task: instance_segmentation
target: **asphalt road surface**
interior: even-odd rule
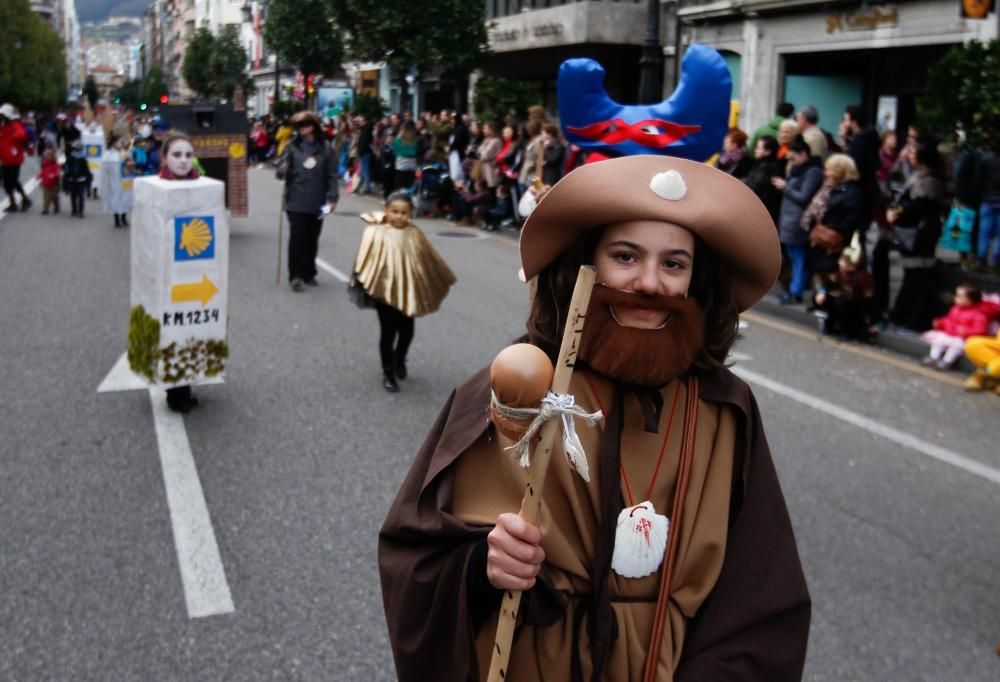
[[[373,199],[345,197],[323,229],[320,286],[298,294],[276,281],[279,187],[268,170],[251,170],[252,218],[232,220],[229,301],[231,354],[225,385],[198,387],[201,405],[183,420],[156,410],[156,397],[145,391],[96,392],[125,349],[129,299],[129,230],[118,230],[93,201],[83,221],[62,215],[12,214],[0,222],[0,680],[393,680],[375,562],[377,529],[429,426],[453,386],[481,367],[523,330],[527,295],[516,277],[518,262],[513,234],[488,235],[439,221],[419,221],[460,280],[438,313],[418,321],[403,392],[389,395],[380,388],[376,316],[352,307],[339,276],[347,273],[363,226],[357,214],[378,207]],[[791,514],[815,606],[805,678],[812,680],[1000,680],[1000,542],[1000,451],[996,441],[1000,397],[962,393],[959,376],[925,370],[907,358],[818,340],[812,332],[750,312],[735,364],[755,389]],[[169,455],[191,463],[188,494],[202,497],[219,565],[197,568],[228,591],[231,606],[210,606],[211,615],[192,617],[192,583],[181,575],[185,557],[163,476]]]

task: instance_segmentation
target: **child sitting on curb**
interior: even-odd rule
[[[812,301],[822,322],[822,333],[866,342],[870,342],[874,333],[875,309],[874,300],[874,284],[871,275],[862,264],[860,247],[852,245],[844,250],[838,261],[838,270],[817,278],[817,288]]]
[[[930,345],[929,354],[921,361],[926,365],[933,365],[940,369],[946,369],[952,366],[962,354],[966,339],[975,336],[982,336],[988,333],[992,321],[1000,313],[1000,309],[995,304],[983,301],[982,291],[970,284],[964,282],[955,289],[954,304],[945,316],[934,319],[933,328],[922,335],[923,340]]]
[[[965,343],[965,352],[968,358],[978,368],[965,380],[964,387],[967,391],[979,391],[991,388],[1000,396],[1000,327],[997,323],[997,317],[994,315],[994,321],[987,335],[969,337]],[[1000,314],[1000,297],[995,294],[983,295],[983,304],[992,304]]]

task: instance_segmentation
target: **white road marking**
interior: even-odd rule
[[[149,392],[177,555],[189,618],[197,618],[230,613],[235,610],[204,495],[186,433],[183,416],[169,410],[166,403],[166,393],[162,388],[152,387]]]
[[[866,430],[876,435],[904,446],[927,456],[955,467],[996,484],[1000,484],[1000,470],[994,468],[948,449],[925,442],[916,437],[885,425],[877,421],[853,412],[741,367],[733,367],[733,373],[745,380],[809,407]]]
[[[316,265],[342,282],[346,283],[349,281],[349,277],[337,269],[320,258],[316,258]]]
[[[98,393],[135,390],[149,390],[163,477],[188,615],[193,618],[230,613],[235,610],[208,510],[187,435],[183,416],[168,410],[164,388],[150,387],[146,379],[133,372],[128,364],[127,353],[123,354],[97,389]],[[222,379],[212,379],[202,383],[222,383]]]

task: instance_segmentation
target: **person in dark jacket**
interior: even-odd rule
[[[321,123],[313,112],[302,111],[293,116],[292,122],[297,130],[296,137],[287,145],[277,168],[277,178],[285,181],[284,209],[287,213],[290,227],[288,254],[289,281],[293,291],[301,291],[304,284],[316,286],[316,269],[315,262],[323,218],[335,209],[339,196],[337,164],[321,134]]]
[[[772,178],[785,176],[785,162],[777,158],[778,145],[777,138],[770,136],[762,136],[754,149],[754,161],[744,182],[764,204],[776,225],[779,221],[779,215],[782,198],[782,193],[772,184]]]
[[[739,179],[745,178],[751,169],[752,161],[747,146],[747,134],[738,128],[731,128],[727,133],[723,141],[723,150],[716,162],[716,167]]]
[[[896,245],[900,252],[904,273],[903,281],[891,311],[891,322],[904,331],[922,331],[930,328],[934,312],[931,304],[933,296],[936,247],[942,231],[942,214],[944,210],[944,186],[940,178],[940,158],[935,139],[922,135],[908,151],[913,170],[903,187],[898,203],[887,212],[887,220],[893,227]]]
[[[566,151],[566,147],[561,138],[558,126],[550,123],[545,125],[543,129],[543,168],[542,173],[543,183],[551,186],[556,184],[562,177]]]
[[[859,175],[858,186],[861,192],[861,210],[864,222],[862,230],[862,238],[873,218],[875,210],[881,199],[881,193],[876,176],[880,166],[881,139],[875,127],[867,125],[867,112],[861,105],[850,105],[844,110],[843,129],[847,137],[846,144],[847,154],[853,159]]]
[[[63,177],[64,189],[70,195],[72,216],[84,218],[85,196],[87,186],[92,182],[93,176],[87,160],[82,141],[78,139],[71,144],[70,154],[66,159],[64,166]]]
[[[357,153],[359,160],[361,178],[355,193],[360,194],[371,194],[372,180],[373,146],[373,124],[361,115],[357,149]]]
[[[863,233],[868,224],[870,217],[863,203],[863,193],[859,183],[859,173],[851,157],[845,154],[833,154],[828,157],[824,165],[824,172],[829,191],[824,211],[817,222],[837,231],[841,235],[842,243],[839,248],[831,249],[813,246],[810,252],[813,272],[819,276],[834,272],[838,269],[838,260],[844,248],[849,245],[855,233]]]
[[[980,154],[979,173],[982,182],[978,183],[981,192],[981,202],[979,206],[979,231],[976,252],[978,264],[987,267],[996,267],[1000,262],[1000,154],[992,150],[986,150]]]
[[[779,177],[772,178],[772,182],[776,188],[783,191],[779,224],[779,238],[791,265],[791,278],[787,292],[780,301],[785,304],[802,303],[802,296],[808,280],[808,273],[806,265],[806,255],[808,243],[808,234],[801,226],[801,221],[804,211],[824,182],[824,171],[822,162],[818,156],[812,156],[809,144],[800,136],[794,140],[789,149],[790,174],[787,180]]]

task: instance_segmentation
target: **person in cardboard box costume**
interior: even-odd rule
[[[386,617],[399,680],[484,680],[490,664],[501,599],[506,591],[523,590],[509,662],[502,675],[507,682],[542,680],[777,681],[801,679],[809,628],[810,600],[788,515],[753,394],[724,364],[737,335],[739,313],[756,303],[776,281],[781,258],[776,229],[764,206],[743,183],[709,166],[667,156],[630,156],[576,168],[549,191],[524,225],[519,246],[524,277],[538,279],[523,341],[538,347],[554,362],[563,333],[576,274],[582,263],[596,267],[596,283],[587,310],[569,393],[583,412],[603,414],[596,428],[574,419],[587,466],[566,466],[566,447],[555,444],[536,526],[518,516],[528,474],[506,450],[520,434],[502,426],[485,369],[454,390],[414,462],[380,531],[379,561]],[[663,549],[671,536],[677,552],[665,561]],[[663,573],[668,562],[673,573],[664,594]]]

